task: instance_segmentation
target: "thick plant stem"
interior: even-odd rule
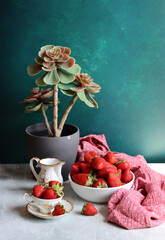
[[[53,137],[57,137],[58,135],[58,88],[56,83],[53,87],[53,116],[52,127]]]
[[[58,131],[59,129],[59,131],[60,136],[63,129],[63,127],[70,111],[75,103],[78,97],[76,93],[69,103],[65,111],[64,112],[64,113],[60,121]]]
[[[46,114],[43,106],[42,107],[42,112],[44,120],[45,125],[47,129],[48,137],[52,137],[53,135],[53,134],[50,127]]]

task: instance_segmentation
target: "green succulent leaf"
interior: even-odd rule
[[[98,106],[97,102],[93,99],[93,95],[92,95],[87,91],[86,90],[87,94],[91,100],[94,106],[94,107],[98,108]]]
[[[42,71],[41,65],[40,65],[36,63],[33,64],[28,66],[27,71],[28,75],[33,76],[37,74]]]
[[[29,106],[26,107],[24,111],[25,113],[36,112],[41,108],[42,103],[41,103],[37,105],[36,104]]]
[[[53,70],[47,73],[45,77],[43,79],[44,83],[50,85],[54,85],[58,83],[59,83],[60,79],[60,77],[56,69]]]
[[[71,90],[69,89],[73,86],[67,84],[59,83],[58,86],[61,90]]]
[[[60,89],[63,94],[69,96],[74,96],[75,94],[76,93],[70,90],[64,90]]]
[[[62,69],[58,69],[58,73],[60,80],[60,82],[65,84],[73,82],[75,78],[75,76],[62,71],[60,70]]]
[[[93,102],[90,101],[87,97],[84,91],[80,91],[82,92],[77,92],[77,94],[81,101],[83,101],[87,106],[91,107],[95,107],[93,103]]]
[[[42,65],[42,64],[44,61],[41,57],[37,56],[35,59],[35,62],[40,65]]]
[[[44,105],[47,106],[53,106],[53,100],[47,100],[49,101],[44,101]],[[59,104],[59,101],[58,102]]]
[[[28,98],[30,99],[26,99],[26,102],[25,99],[23,103],[25,104],[28,104],[33,103],[39,101],[35,98]]]
[[[81,68],[78,64],[74,64],[73,67],[69,68],[70,69],[65,69],[66,72],[70,74],[76,75],[80,73],[81,69]]]
[[[46,86],[48,85],[43,81],[43,80],[47,73],[46,73],[40,77],[39,78],[35,80],[35,82],[37,86],[41,87],[44,86],[42,87]]]
[[[82,86],[78,87],[80,86],[75,86],[75,85],[71,87],[70,88],[70,89],[76,92],[83,91],[84,91],[84,88]]]
[[[46,50],[50,49],[54,47],[54,45],[46,45],[42,47],[41,46],[41,50]]]

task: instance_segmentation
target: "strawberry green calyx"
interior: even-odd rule
[[[101,157],[99,155],[95,155],[92,159],[92,160],[98,157]]]
[[[90,186],[92,186],[94,181],[95,179],[96,181],[96,176],[94,176],[96,175],[92,176],[91,172],[88,176],[88,180],[85,185]]]
[[[60,205],[64,211],[65,214],[67,212],[64,206],[65,205],[62,205],[59,201],[58,205]]]
[[[63,192],[62,191],[64,187],[63,187],[61,183],[59,184],[58,182],[57,184],[53,184],[51,188],[54,189],[56,194],[60,197],[62,196]]]
[[[81,213],[82,214],[84,215],[84,212],[88,209],[85,207],[89,204],[86,202],[85,203],[83,206]]]
[[[105,185],[104,181],[103,183],[99,182],[99,186],[98,184],[97,188],[107,188],[108,187],[106,183]]]
[[[115,163],[116,164],[122,163],[126,161],[126,158],[123,158],[122,160]]]

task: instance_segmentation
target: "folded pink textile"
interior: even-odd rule
[[[84,154],[87,152],[94,151],[101,156],[103,156],[110,150],[107,144],[106,140],[105,135],[101,134],[102,135],[96,135],[92,134],[84,137],[81,137],[79,142],[78,153],[78,160],[80,161],[84,159]]]
[[[165,220],[165,175],[158,173],[154,171],[148,166],[146,161],[143,156],[139,155],[134,157],[127,155],[123,153],[115,153],[116,156],[120,161],[124,156],[130,164],[131,169],[135,175],[135,181],[131,190],[123,189],[118,190],[110,199],[108,203],[108,208],[109,214],[108,221],[113,222],[125,228],[130,229],[153,227],[162,224]]]

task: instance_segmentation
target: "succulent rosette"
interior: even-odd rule
[[[53,105],[53,100],[50,100],[53,94],[53,91],[51,91],[51,88],[46,89],[46,90],[41,89],[40,90],[38,86],[37,88],[32,88],[34,89],[30,91],[30,95],[26,98],[25,98],[23,103],[26,104],[28,104],[29,105],[25,107],[25,113],[34,112],[39,112],[44,111],[48,109],[48,107]]]
[[[66,47],[51,45],[46,45],[41,48],[33,64],[28,66],[27,71],[30,76],[34,76],[44,71],[44,75],[40,74],[39,78],[36,79],[35,82],[38,87],[30,91],[31,95],[24,99],[24,103],[28,105],[25,109],[25,113],[34,112],[41,112],[43,116],[45,125],[47,129],[48,136],[53,137],[60,137],[65,123],[69,113],[74,105],[78,98],[85,103],[88,107],[94,107],[98,108],[97,102],[93,98],[93,94],[100,92],[100,87],[98,84],[94,83],[92,78],[86,73],[80,73],[81,67],[77,64],[75,64],[75,59],[70,56],[71,52],[70,48]],[[59,88],[63,94],[71,96],[71,99],[68,104],[60,120],[59,121],[58,114],[58,108],[59,96],[58,94]],[[52,125],[50,125],[48,119],[46,115],[46,111],[50,105],[53,109],[52,114]],[[52,85],[52,90],[49,88],[45,90],[38,88],[50,85]],[[50,99],[52,96],[52,100]]]
[[[76,74],[74,81],[70,84],[66,84],[68,85],[61,83],[60,82],[59,87],[64,94],[67,95],[72,96],[76,94],[79,98],[83,102],[90,107],[94,107],[98,108],[98,104],[97,103],[93,98],[94,96],[90,93],[97,93],[99,92],[101,88],[98,84],[94,83],[92,78],[86,73]]]
[[[35,63],[31,65],[29,65],[27,70],[29,75],[31,76],[35,75],[39,73],[43,70],[47,73],[41,76],[36,80],[36,84],[39,86],[54,85],[59,83],[60,82],[65,84],[73,82],[75,78],[75,75],[79,73],[80,72],[80,68],[78,64],[75,64],[75,59],[72,57],[70,57],[71,50],[67,47],[56,46],[52,45],[48,45],[41,47],[37,57],[35,59]]]

